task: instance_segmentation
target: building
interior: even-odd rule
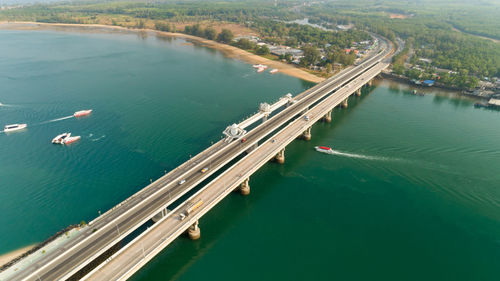
[[[288,54],[293,55],[291,56],[295,58],[298,57],[302,57],[303,55],[303,51],[301,50],[283,46],[278,46],[274,48],[270,48],[271,55],[272,54],[273,54],[277,56],[280,56]]]

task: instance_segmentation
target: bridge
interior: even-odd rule
[[[320,120],[330,122],[332,109],[338,106],[348,107],[348,97],[353,94],[360,95],[362,86],[371,84],[372,79],[388,66],[388,59],[391,49],[388,42],[380,38],[380,49],[376,54],[358,65],[349,68],[294,97],[290,93],[273,104],[261,104],[257,113],[240,123],[231,125],[223,132],[225,138],[214,144],[89,223],[85,231],[60,248],[16,274],[11,280],[63,280],[79,278],[85,275],[82,280],[126,280],[180,235],[187,232],[192,239],[200,238],[199,219],[233,190],[238,189],[245,195],[250,193],[249,179],[254,172],[271,160],[281,163],[285,162],[285,147],[291,142],[299,137],[307,140],[311,139],[311,126]],[[95,267],[95,264],[103,254],[117,245],[132,233],[151,219],[155,221],[153,225],[138,235],[116,252]],[[215,172],[215,178],[204,184]]]

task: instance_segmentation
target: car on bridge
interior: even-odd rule
[[[204,172],[208,171],[208,168],[206,167],[202,169],[201,168],[201,173],[206,173]]]
[[[183,179],[179,181],[178,184],[181,185],[185,183],[186,181],[187,180]]]

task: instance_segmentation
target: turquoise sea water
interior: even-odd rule
[[[497,125],[500,112],[474,109],[472,100],[437,92],[422,97],[411,95],[407,86],[385,81],[365,92],[361,98],[351,98],[348,110],[335,109],[331,124],[318,123],[313,128],[311,142],[296,141],[287,147],[285,165],[268,164],[250,178],[251,194],[247,197],[231,194],[200,221],[202,239],[195,242],[180,237],[131,280],[498,280],[500,272],[500,129]],[[296,94],[311,85],[283,75],[256,74],[248,64],[226,58],[216,51],[185,44],[184,40],[169,40],[126,34],[85,34],[44,31],[0,31],[0,53],[10,55],[0,57],[0,102],[9,105],[0,107],[0,125],[26,121],[30,126],[25,132],[0,135],[0,212],[0,253],[42,240],[68,224],[91,219],[139,189],[153,178],[174,167],[219,138],[224,127],[253,112],[261,101],[271,101],[289,92]],[[65,130],[83,136],[81,141],[68,147],[52,146],[49,139]],[[69,115],[83,108],[93,108],[95,112],[88,118],[44,122]],[[314,152],[315,145],[332,146],[338,154],[328,155]]]
[[[159,176],[175,167],[219,139],[225,127],[257,110],[259,102],[272,101],[290,92],[297,93],[311,85],[284,75],[257,74],[250,65],[225,57],[217,51],[187,44],[185,40],[169,40],[152,36],[144,38],[134,34],[85,34],[44,31],[22,31],[2,30],[0,36],[0,89],[0,126],[16,123],[28,123],[27,130],[10,134],[0,133],[0,214],[0,253],[41,241],[68,225],[83,220],[88,221],[126,198]],[[62,132],[83,136],[80,142],[65,147],[50,144],[51,139]],[[76,111],[90,108],[95,111],[87,118],[57,120],[71,115]]]

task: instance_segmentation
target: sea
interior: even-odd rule
[[[200,220],[201,240],[194,241],[181,236],[137,273],[131,280],[422,280],[499,280],[500,270],[500,111],[473,108],[475,100],[433,88],[418,89],[424,96],[412,95],[410,86],[387,80],[379,80],[371,87],[364,89],[361,97],[350,97],[348,109],[334,109],[332,123],[317,123],[312,127],[312,141],[295,140],[286,148],[284,164],[268,163],[250,178],[251,195],[231,194]],[[258,73],[249,64],[226,56],[220,52],[179,38],[161,37],[151,33],[86,31],[70,30],[0,30],[0,131],[6,124],[27,123],[28,129],[10,133],[0,132],[0,254],[42,241],[68,225],[91,220],[161,176],[220,139],[224,129],[257,111],[261,102],[271,103],[288,93],[296,95],[311,87],[311,83],[280,74]],[[65,146],[51,144],[51,138],[65,132],[81,136],[81,141]],[[314,145],[332,146],[335,153],[331,155],[315,152]],[[93,108],[92,115],[82,118],[71,117],[74,111]]]

